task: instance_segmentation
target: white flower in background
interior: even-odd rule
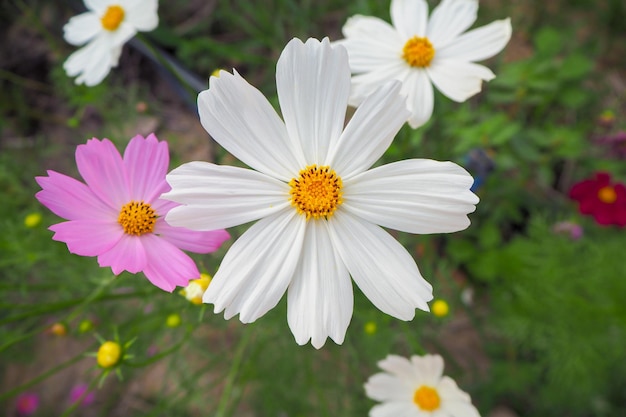
[[[353,295],[350,275],[365,295],[382,311],[402,320],[412,320],[416,308],[427,311],[433,288],[422,277],[413,259],[406,249],[380,226],[413,233],[455,232],[469,226],[468,213],[473,212],[478,199],[469,189],[474,181],[465,170],[454,163],[420,159],[407,160],[369,169],[381,157],[408,116],[399,83],[394,81],[384,85],[363,102],[345,128],[344,123],[350,87],[350,73],[346,50],[327,41],[293,39],[284,49],[277,63],[277,90],[284,123],[263,95],[236,73],[221,72],[219,77],[210,77],[210,89],[199,93],[198,104],[201,123],[211,136],[227,150],[253,169],[217,165],[205,162],[191,162],[174,169],[166,178],[173,189],[161,197],[183,204],[169,211],[166,222],[196,230],[208,230],[239,225],[259,219],[230,247],[203,298],[204,303],[214,303],[216,314],[224,309],[226,320],[238,314],[243,323],[253,322],[275,306],[287,290],[288,322],[298,344],[310,343],[319,349],[329,336],[337,343],[342,344],[353,310]]]
[[[424,0],[391,0],[391,19],[394,26],[376,17],[356,15],[348,19],[342,30],[345,39],[336,42],[347,48],[351,70],[355,74],[352,79],[352,90],[349,102],[351,106],[357,106],[378,87],[393,78],[402,81],[402,93],[408,96],[407,104],[411,113],[409,123],[411,127],[416,128],[426,123],[432,115],[434,100],[433,84],[443,94],[454,101],[462,102],[481,91],[482,80],[488,81],[496,77],[491,70],[474,62],[490,58],[502,50],[511,37],[510,19],[504,19],[464,33],[477,19],[478,0],[442,0],[428,19],[428,3]]]
[[[83,0],[88,11],[77,16],[72,17],[64,27],[64,37],[67,42],[73,45],[86,45],[70,55],[63,65],[65,70],[69,77],[79,76],[75,79],[76,84],[97,85],[107,76],[111,68],[117,66],[123,45],[139,31],[150,31],[156,28],[158,24],[158,0]]]
[[[413,356],[409,359],[394,355],[390,355],[377,364],[384,372],[371,376],[365,384],[366,396],[383,403],[373,407],[369,413],[370,417],[479,417],[479,411],[472,405],[470,396],[459,388],[451,378],[443,375],[444,362],[440,355]]]

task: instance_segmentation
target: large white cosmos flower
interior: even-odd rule
[[[479,0],[442,0],[428,19],[428,3],[424,0],[391,0],[391,19],[393,26],[377,17],[356,15],[348,19],[342,30],[345,39],[336,42],[345,46],[348,50],[350,66],[353,73],[350,105],[357,106],[378,87],[393,78],[402,81],[402,93],[408,96],[407,102],[411,115],[408,121],[411,127],[416,128],[426,123],[431,117],[434,104],[433,83],[442,94],[455,101],[462,102],[481,91],[482,80],[488,81],[496,77],[490,69],[474,62],[490,58],[502,50],[511,37],[510,19],[504,19],[464,33],[476,20]]]
[[[236,73],[220,72],[220,77],[210,77],[210,88],[200,93],[198,101],[201,124],[218,143],[253,169],[216,165],[205,162],[191,162],[173,170],[166,178],[173,189],[161,197],[183,204],[169,211],[166,222],[196,230],[211,230],[235,226],[259,219],[229,249],[203,298],[204,303],[214,303],[216,313],[225,310],[226,320],[237,314],[243,323],[253,322],[277,304],[288,290],[288,322],[298,344],[310,342],[319,349],[330,336],[338,345],[343,342],[353,309],[352,277],[364,294],[382,311],[403,320],[412,320],[416,308],[428,310],[427,301],[432,300],[432,288],[422,277],[412,257],[382,226],[413,233],[453,232],[469,227],[468,213],[473,212],[478,199],[469,189],[473,179],[464,169],[453,163],[419,159],[407,160],[367,170],[381,157],[408,116],[399,83],[394,81],[382,87],[364,101],[344,130],[344,121],[350,87],[350,73],[347,54],[343,47],[330,45],[329,39],[301,41],[294,38],[286,47],[278,60],[276,77],[278,96],[284,119],[284,123],[263,95]]]
[[[395,355],[390,355],[377,364],[384,372],[375,374],[369,378],[365,385],[367,396],[383,403],[373,407],[369,413],[369,417],[480,417],[477,409],[472,405],[470,396],[459,388],[453,379],[443,375],[444,362],[440,355],[413,356],[409,359]]]
[[[64,68],[69,77],[78,76],[75,80],[76,84],[97,85],[107,76],[111,68],[117,66],[123,45],[139,31],[150,31],[158,26],[158,0],[83,0],[88,11],[77,16],[72,17],[64,27],[64,38],[68,43],[79,46],[87,44],[70,55],[64,64]]]

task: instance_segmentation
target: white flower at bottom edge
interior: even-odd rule
[[[511,37],[511,25],[509,19],[500,20],[464,33],[476,20],[479,0],[442,0],[428,17],[428,3],[424,0],[391,0],[391,25],[378,17],[356,15],[348,19],[342,30],[345,39],[336,42],[347,48],[353,75],[350,105],[357,106],[378,87],[391,79],[398,79],[403,83],[402,92],[408,96],[407,102],[411,115],[408,121],[411,127],[416,128],[426,123],[432,115],[434,103],[433,84],[444,95],[457,102],[462,102],[481,91],[482,81],[489,81],[496,76],[487,67],[474,63],[493,56],[502,50]]]
[[[369,413],[370,417],[479,417],[479,411],[472,405],[470,396],[459,388],[451,378],[443,375],[444,362],[440,355],[411,356],[410,360],[400,356],[390,355],[377,364],[384,372],[371,376],[365,384],[366,396],[383,403],[373,407]]]
[[[383,155],[408,115],[398,82],[392,82],[382,87],[363,102],[344,130],[344,121],[350,87],[350,73],[346,50],[327,41],[292,39],[284,49],[277,63],[277,90],[284,123],[265,97],[236,73],[220,72],[220,77],[210,77],[210,88],[200,93],[198,103],[201,123],[211,136],[227,150],[253,169],[217,165],[205,162],[191,162],[174,169],[166,178],[172,189],[161,197],[182,204],[168,212],[166,222],[194,230],[211,230],[239,225],[258,219],[229,249],[203,298],[204,303],[214,303],[216,313],[224,310],[226,319],[237,315],[243,323],[253,322],[277,305],[284,293],[288,292],[288,323],[298,344],[310,343],[319,349],[329,336],[338,344],[342,343],[353,312],[353,294],[350,276],[378,309],[402,320],[412,320],[416,308],[427,311],[433,288],[423,278],[408,251],[380,226],[413,233],[453,232],[469,227],[468,213],[473,212],[478,199],[469,189],[474,181],[465,170],[454,163],[420,159],[406,160],[367,170]]]
[[[73,45],[86,45],[70,55],[63,65],[66,72],[70,77],[77,76],[75,84],[97,85],[107,76],[111,68],[117,66],[123,45],[139,31],[150,31],[158,26],[158,0],[83,0],[88,11],[79,15],[72,17],[64,27],[64,37],[67,42]]]

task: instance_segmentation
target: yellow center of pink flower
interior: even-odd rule
[[[107,30],[112,31],[117,29],[124,19],[125,15],[125,11],[121,6],[117,5],[110,5],[107,9],[101,20],[102,27]]]
[[[125,233],[138,236],[143,234],[152,232],[156,223],[157,215],[155,211],[149,204],[142,201],[131,201],[123,206],[118,217],[118,222],[123,228]]]
[[[289,183],[291,188],[290,193],[291,204],[295,207],[298,213],[305,215],[307,220],[311,218],[317,219],[321,217],[328,218],[331,216],[342,202],[342,182],[340,177],[328,166],[324,166],[310,165],[299,172],[299,177],[292,179]]]
[[[610,204],[614,203],[617,199],[617,195],[614,188],[611,186],[605,186],[598,190],[598,191],[597,195],[599,200],[605,203]]]
[[[434,411],[440,407],[440,397],[436,389],[425,385],[420,387],[415,391],[413,401],[421,410],[426,411]]]
[[[412,67],[428,67],[435,55],[435,50],[428,38],[414,36],[407,41],[403,48],[402,58]]]

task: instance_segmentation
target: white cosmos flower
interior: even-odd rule
[[[490,69],[474,62],[490,58],[502,50],[511,37],[510,19],[501,20],[464,33],[477,19],[478,0],[442,0],[428,19],[428,3],[424,0],[391,0],[391,17],[392,25],[376,17],[356,15],[348,19],[342,30],[345,39],[336,42],[347,47],[351,69],[353,73],[350,105],[357,106],[378,87],[393,78],[402,81],[402,93],[408,96],[407,104],[411,113],[409,123],[411,127],[416,128],[426,123],[430,118],[433,110],[434,96],[432,84],[443,94],[454,101],[462,102],[481,91],[482,80],[488,81],[496,77]]]
[[[82,14],[72,17],[64,27],[64,37],[67,42],[73,45],[86,45],[70,55],[64,64],[64,68],[69,77],[78,76],[75,80],[76,84],[97,85],[107,76],[111,68],[117,66],[123,45],[139,31],[150,31],[158,26],[158,0],[83,0],[88,11]]]
[[[396,355],[390,355],[377,364],[384,372],[371,376],[365,384],[366,396],[383,403],[373,407],[369,413],[369,417],[480,417],[477,409],[472,405],[470,396],[459,388],[451,378],[443,375],[444,362],[440,355],[411,356],[410,360]]]
[[[278,96],[283,115],[284,123],[265,97],[236,73],[220,72],[220,77],[210,77],[210,89],[199,93],[198,104],[201,123],[211,136],[227,150],[253,169],[217,165],[205,162],[191,162],[174,169],[166,178],[173,189],[162,197],[183,204],[171,210],[165,219],[169,224],[197,230],[211,230],[239,225],[258,219],[229,249],[203,298],[204,303],[214,303],[216,313],[224,310],[226,319],[237,315],[243,323],[253,322],[275,306],[287,290],[288,322],[298,344],[310,342],[319,349],[330,336],[338,345],[343,342],[353,309],[352,277],[364,294],[382,311],[403,320],[412,320],[416,308],[428,310],[427,301],[432,300],[432,287],[422,277],[412,257],[382,226],[413,233],[453,232],[469,227],[468,213],[473,212],[478,199],[469,189],[473,178],[455,163],[418,159],[402,161],[367,170],[382,156],[408,115],[398,81],[383,86],[365,100],[344,129],[344,121],[350,87],[350,72],[345,48],[331,45],[328,39],[303,42],[294,38],[285,48],[278,61],[276,75]]]

